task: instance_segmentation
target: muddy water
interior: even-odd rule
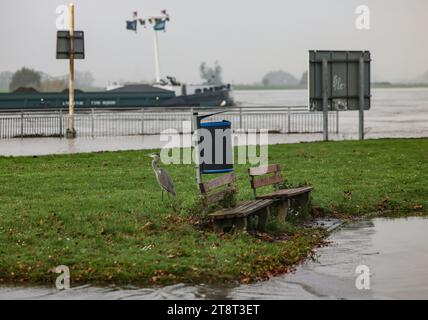
[[[365,113],[365,123],[366,137],[370,139],[383,138],[415,138],[428,136],[428,88],[413,89],[373,89],[373,109]],[[167,143],[161,141],[159,136],[132,136],[128,137],[111,137],[91,139],[79,138],[72,141],[55,138],[44,138],[0,140],[0,156],[39,155],[102,151],[135,150],[161,148]],[[235,99],[243,105],[249,106],[278,105],[307,105],[307,90],[250,90],[246,91],[235,91]],[[330,140],[358,139],[358,112],[340,112],[340,134],[330,134]],[[307,142],[322,140],[322,134],[270,134],[268,144]]]
[[[268,281],[254,284],[231,287],[189,286],[180,284],[163,288],[97,288],[89,286],[77,287],[61,292],[51,288],[0,288],[0,299],[394,299],[428,299],[428,219],[422,218],[393,219],[379,219],[351,223],[334,232],[330,237],[331,245],[318,249],[316,261],[310,261],[297,268],[294,273],[274,278]],[[358,290],[355,284],[357,277],[355,271],[358,265],[366,265],[370,270],[370,290]]]

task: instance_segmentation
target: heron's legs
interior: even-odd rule
[[[161,192],[162,192],[162,202],[164,199],[164,193],[163,188]]]

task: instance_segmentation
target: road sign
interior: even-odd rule
[[[370,70],[371,56],[369,51],[309,51],[309,71],[308,75],[309,91],[309,107],[311,111],[323,111],[323,131],[324,141],[328,141],[328,111],[336,111],[359,110],[359,139],[364,140],[364,111],[370,109],[371,105],[371,99]]]
[[[338,111],[360,110],[360,58],[363,58],[363,84],[364,110],[369,110],[371,106],[370,66],[371,56],[369,51],[309,51],[309,105],[311,111],[323,111],[323,99],[327,98],[328,108],[329,111]],[[325,92],[327,97],[324,97],[324,77],[327,82]],[[323,69],[323,61],[327,62],[325,75]]]
[[[70,46],[71,42],[70,37],[70,31],[57,31],[57,40],[56,59],[70,59]],[[84,31],[74,31],[74,59],[85,59],[84,40]]]

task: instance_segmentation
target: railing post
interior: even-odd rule
[[[94,108],[91,108],[91,135],[93,139],[95,135],[94,131],[95,129],[95,119]]]
[[[59,112],[59,135],[60,137],[64,137],[63,130],[63,120],[62,109],[60,109]]]
[[[336,134],[340,133],[339,132],[339,110],[336,110]]]
[[[243,111],[242,109],[244,108],[240,107],[239,108],[239,129],[242,130],[243,128]]]
[[[290,133],[291,133],[291,109],[292,108],[288,107],[287,123],[287,132]]]
[[[21,139],[23,139],[24,133],[24,113],[22,109],[21,112],[21,129],[20,127],[21,131],[20,129],[21,133]]]
[[[145,127],[144,112],[145,111],[143,107],[141,110],[141,135],[144,135],[145,131]]]

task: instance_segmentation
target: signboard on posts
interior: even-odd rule
[[[325,98],[328,105],[328,111],[336,111],[361,110],[360,99],[364,99],[364,110],[370,110],[371,106],[371,91],[370,80],[371,56],[369,51],[309,51],[309,71],[308,75],[309,91],[309,107],[311,111],[323,111],[324,103]],[[359,77],[362,69],[363,70],[362,79]],[[361,84],[363,93],[360,95],[360,88]],[[363,65],[361,69],[360,64],[360,59]]]

